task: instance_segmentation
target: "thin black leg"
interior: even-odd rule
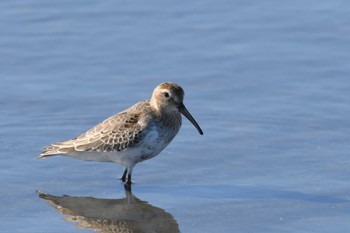
[[[132,190],[131,189],[131,185],[126,183],[124,183],[124,188],[126,192],[127,195],[127,192],[131,192]]]
[[[132,181],[131,183],[131,173],[128,174],[127,184],[130,185],[131,185]]]
[[[121,178],[122,182],[124,182],[125,184],[127,173],[128,173],[128,169],[126,167],[124,171],[124,172]]]

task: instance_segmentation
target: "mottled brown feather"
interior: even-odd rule
[[[66,141],[54,143],[42,149],[46,150],[37,158],[40,158],[72,152],[86,151],[109,152],[122,151],[137,145],[145,134],[144,132],[147,127],[141,125],[139,121],[142,114],[149,114],[152,110],[149,105],[149,101],[142,101],[131,107],[134,111],[128,111],[129,109],[114,115],[102,122],[76,138]],[[145,111],[145,106],[148,106],[148,111]]]

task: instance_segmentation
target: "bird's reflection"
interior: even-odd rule
[[[38,191],[39,197],[48,201],[49,205],[56,209],[57,212],[66,216],[65,221],[76,222],[78,227],[92,230],[103,233],[130,232],[134,233],[143,232],[165,232],[169,233],[176,232],[180,232],[176,221],[171,214],[167,213],[163,209],[153,206],[148,203],[137,198],[132,193],[130,187],[125,187],[125,191],[126,197],[121,199],[103,199],[91,197],[56,196],[39,192]]]

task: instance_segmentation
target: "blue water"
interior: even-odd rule
[[[0,2],[0,114],[0,232],[112,232],[101,229],[101,222],[109,219],[110,227],[134,227],[134,232],[150,232],[152,227],[166,220],[175,232],[346,232],[350,227],[350,161],[349,156],[350,142],[350,3],[346,1],[241,1],[208,0],[186,2],[164,1],[46,1],[41,0],[23,1],[14,0]],[[124,169],[116,164],[87,162],[59,157],[35,160],[40,153],[40,148],[52,142],[73,138],[108,117],[143,99],[148,99],[154,87],[164,81],[178,82],[186,91],[185,104],[205,132],[202,137],[186,119],[178,136],[158,157],[137,165],[134,172],[133,198],[125,194],[123,186],[118,179]],[[57,199],[56,204],[39,197],[37,191],[54,196],[43,196]],[[72,199],[64,199],[62,195],[70,195]],[[152,214],[154,223],[146,217]]]

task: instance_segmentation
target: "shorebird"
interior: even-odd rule
[[[139,102],[127,109],[108,118],[84,133],[77,137],[67,141],[57,142],[43,148],[43,153],[37,158],[39,159],[56,155],[60,155],[88,161],[113,162],[123,165],[125,169],[121,178],[124,183],[130,185],[134,166],[138,163],[152,158],[159,154],[173,139],[180,129],[182,122],[181,113],[195,126],[200,134],[203,135],[203,131],[187,109],[183,103],[184,95],[183,89],[177,84],[170,82],[165,82],[158,85],[154,90],[151,99]]]

